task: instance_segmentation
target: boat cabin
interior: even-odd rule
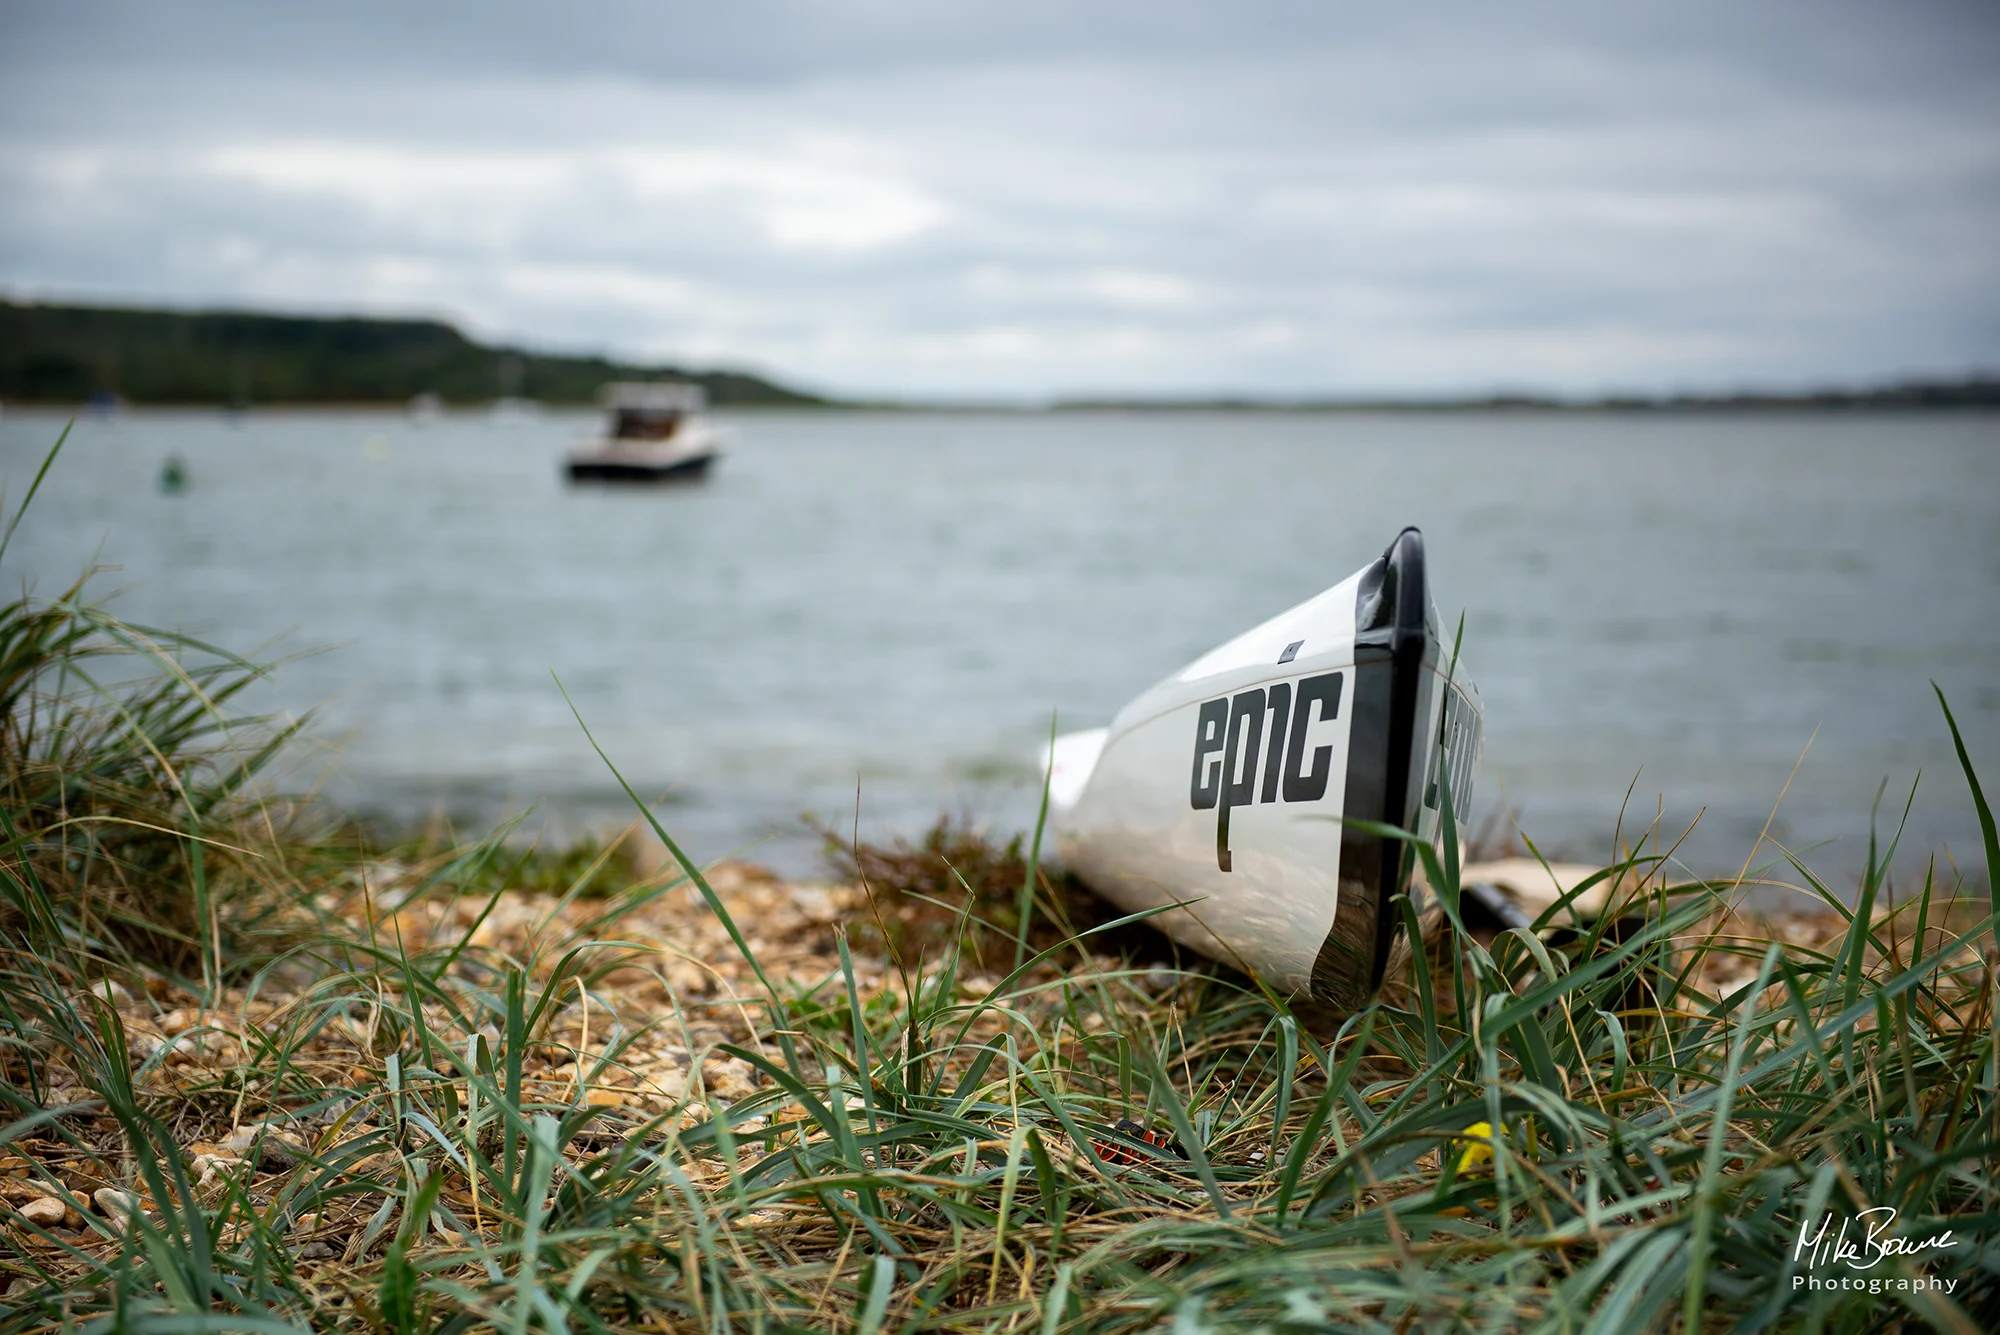
[[[612,439],[634,441],[662,441],[672,438],[685,420],[702,412],[705,407],[705,393],[701,386],[679,382],[623,382],[605,385],[599,398],[609,417],[608,434]]]

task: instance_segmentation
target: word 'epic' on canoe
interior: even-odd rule
[[[1333,746],[1314,747],[1307,762],[1311,725],[1337,720],[1345,674],[1336,671],[1289,682],[1279,682],[1206,701],[1198,708],[1190,792],[1192,809],[1218,809],[1217,858],[1221,871],[1232,870],[1228,839],[1229,810],[1253,802],[1297,802],[1314,802],[1324,797],[1333,767]],[[1272,718],[1268,746],[1263,737],[1267,712]],[[1262,757],[1262,786],[1258,793],[1259,753]]]

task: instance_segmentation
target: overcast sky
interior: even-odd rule
[[[950,3],[946,0],[678,5],[5,3],[0,4],[0,289],[20,297],[443,315],[481,337],[698,364],[741,364],[833,393],[932,396],[1666,390],[1882,379],[2000,367],[2000,5],[1736,3],[1360,6],[1325,3]]]

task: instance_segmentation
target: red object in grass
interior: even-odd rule
[[[1132,1119],[1121,1119],[1110,1128],[1114,1132],[1141,1141],[1184,1159],[1188,1157],[1185,1149],[1180,1142],[1164,1132],[1150,1130]],[[1145,1157],[1112,1140],[1092,1138],[1091,1147],[1100,1159],[1107,1163],[1132,1164],[1141,1163]]]

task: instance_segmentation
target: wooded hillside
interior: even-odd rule
[[[136,404],[285,404],[400,403],[427,392],[449,403],[477,403],[511,395],[555,404],[591,402],[604,381],[680,377],[704,386],[719,405],[812,405],[825,401],[744,373],[630,365],[595,357],[548,355],[475,343],[450,325],[438,321],[307,317],[222,311],[197,312],[0,303],[0,401],[78,403],[109,393]]]

